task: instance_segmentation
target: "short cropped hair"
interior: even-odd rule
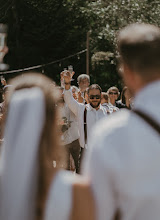
[[[88,79],[89,84],[90,82],[90,76],[86,74],[82,74],[78,76],[77,80],[78,84],[83,80],[86,79]]]
[[[89,95],[89,91],[94,89],[98,89],[100,92],[101,95],[102,91],[101,87],[97,84],[93,84],[90,86],[89,87],[87,91],[87,92]]]
[[[147,24],[131,24],[124,28],[119,32],[117,45],[118,43],[118,49],[120,56],[120,60],[122,63],[126,63],[131,70],[134,71],[144,78],[144,79],[151,78],[155,75],[157,76],[157,73],[160,77],[160,60],[159,62],[160,56],[160,29],[157,27],[153,25]]]

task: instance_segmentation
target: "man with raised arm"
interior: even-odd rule
[[[107,116],[107,112],[105,108],[100,104],[101,102],[101,93],[102,91],[100,86],[96,84],[91,85],[88,90],[87,93],[88,91],[89,104],[86,105],[82,103],[79,103],[73,98],[72,93],[70,88],[71,86],[72,73],[64,71],[61,74],[61,78],[65,79],[64,80],[65,86],[64,95],[64,99],[66,103],[70,109],[76,116],[77,118],[80,135],[80,144],[82,152],[84,148],[87,148],[88,138],[93,127],[99,119],[104,118],[102,117]]]
[[[108,118],[98,123],[93,129],[92,138],[89,142],[89,150],[84,161],[83,168],[83,173],[90,178],[95,199],[96,204],[97,220],[110,220],[114,219],[129,220],[159,220],[160,218],[160,127],[160,36],[160,29],[154,25],[144,24],[132,24],[121,30],[118,36],[118,50],[120,57],[120,65],[121,73],[125,83],[135,96],[134,103],[134,107],[132,111],[125,109],[114,114]]]

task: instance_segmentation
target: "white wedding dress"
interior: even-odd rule
[[[69,220],[70,218],[71,211],[72,207],[72,187],[74,180],[75,177],[72,172],[68,171],[66,171],[60,170],[62,171],[58,171],[51,185],[51,187],[49,191],[48,198],[46,203],[45,218],[43,219],[48,220],[55,220],[53,219],[60,220]]]

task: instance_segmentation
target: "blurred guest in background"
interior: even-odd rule
[[[127,86],[125,86],[122,91],[121,94],[121,98],[118,102],[117,100],[117,103],[122,103],[129,109],[131,109],[131,105],[133,105],[131,103],[132,97],[130,92]]]
[[[102,96],[101,103],[103,107],[105,107],[108,112],[108,113],[112,113],[113,112],[113,108],[109,107],[112,105],[109,105],[108,101],[109,99],[108,94],[106,92],[102,92]]]
[[[109,88],[107,92],[109,97],[109,103],[111,103],[111,104],[119,109],[121,108],[125,108],[126,106],[122,103],[118,103],[117,101],[120,94],[120,93],[117,87],[113,86]]]
[[[72,94],[75,100],[78,100],[78,94],[79,90],[78,87],[74,86],[71,87],[72,91]]]
[[[78,125],[76,117],[73,112],[72,112],[64,101],[63,87],[58,87],[58,88],[60,92],[60,100],[59,104],[60,118],[60,123],[62,127],[61,129],[62,133],[62,142],[64,146],[66,151],[67,169],[70,170],[71,163],[70,162],[70,155],[71,155],[74,161],[75,166],[77,174],[79,171],[79,156],[80,152],[79,135]],[[72,88],[72,95],[73,93],[73,86]],[[74,95],[73,96],[74,98]]]
[[[85,74],[82,74],[78,76],[77,81],[79,88],[79,89],[82,93],[86,91],[85,90],[89,87],[90,83],[90,79],[89,75]]]

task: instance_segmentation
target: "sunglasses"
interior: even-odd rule
[[[89,95],[89,98],[92,99],[100,99],[101,96],[99,95]]]
[[[117,95],[118,95],[118,92],[109,92],[110,95],[114,95],[112,94]]]

